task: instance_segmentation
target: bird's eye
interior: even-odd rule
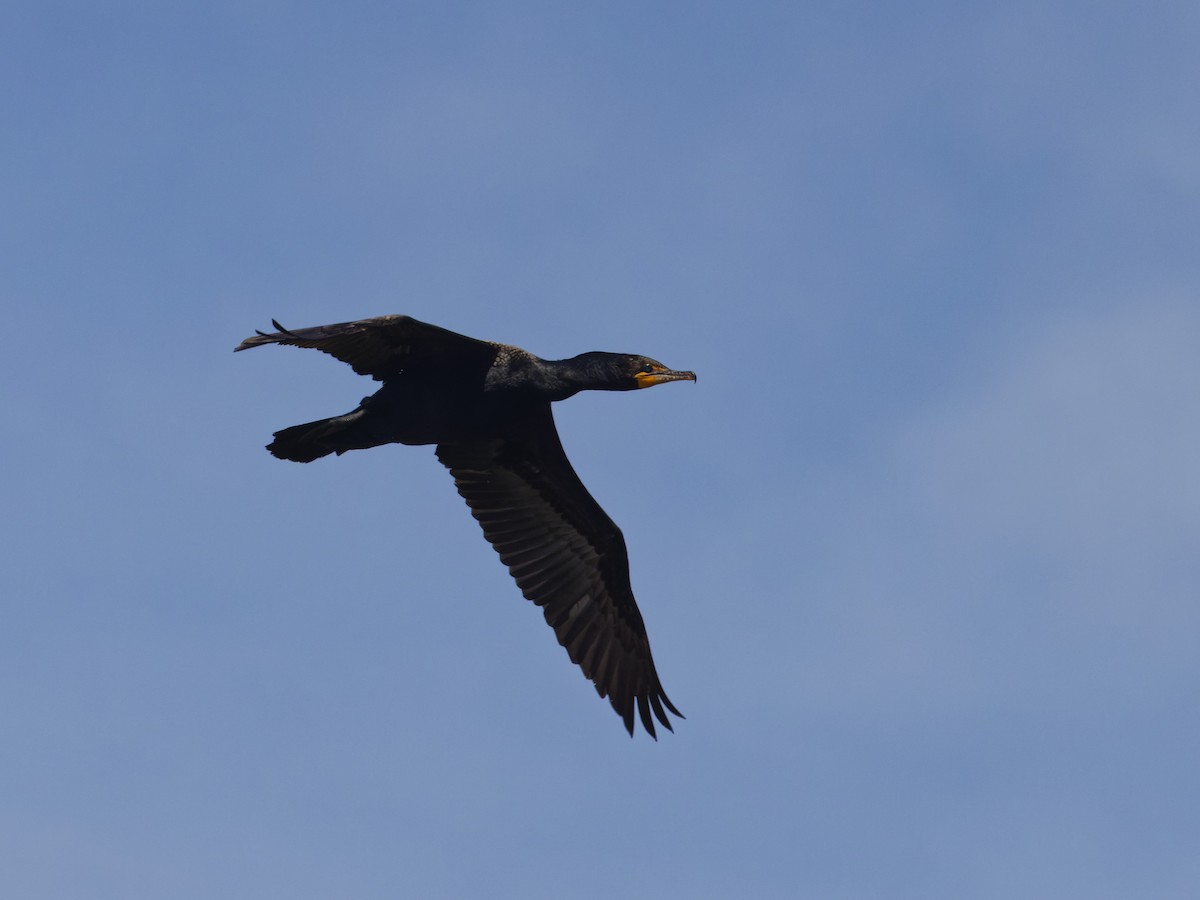
[[[648,374],[654,372],[654,367],[651,363],[646,363],[641,367],[640,372]]]

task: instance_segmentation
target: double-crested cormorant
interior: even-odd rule
[[[585,390],[631,390],[679,380],[697,380],[693,372],[676,371],[641,355],[590,352],[565,360],[543,360],[517,347],[473,339],[405,316],[396,315],[291,331],[272,321],[279,332],[248,337],[235,350],[276,343],[319,349],[384,384],[350,413],[280,430],[267,448],[275,457],[300,462],[389,443],[436,444],[436,456],[450,471],[463,498],[526,597],[541,607],[560,644],[617,712],[632,736],[636,709],[646,731],[655,738],[654,718],[673,731],[665,709],[682,718],[663,690],[653,662],[647,634],[630,585],[627,550],[621,531],[587,491],[569,462],[558,437],[550,404]]]

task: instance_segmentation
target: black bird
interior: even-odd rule
[[[693,372],[672,370],[654,360],[638,355],[592,352],[561,360],[545,360],[514,346],[477,340],[399,314],[292,331],[273,321],[277,333],[260,332],[239,344],[237,351],[270,343],[319,349],[384,384],[350,413],[277,431],[267,449],[278,458],[302,462],[389,443],[436,444],[437,458],[450,470],[458,490],[525,596],[540,607],[561,644],[633,733],[635,708],[647,733],[656,738],[653,716],[669,730],[673,730],[665,709],[683,718],[665,694],[654,665],[646,631],[631,588],[627,552],[622,533],[584,486],[564,454],[549,405],[584,390],[631,390],[679,380],[697,380]]]

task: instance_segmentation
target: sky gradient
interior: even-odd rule
[[[1200,881],[1200,291],[1200,9],[1193,3],[608,3],[14,3],[0,10],[5,123],[0,135],[0,281],[8,333],[0,363],[5,445],[0,487],[0,894],[25,900],[387,897],[1192,898]],[[582,478],[627,536],[633,580],[666,691],[688,718],[658,740],[630,739],[508,577],[429,448],[385,447],[299,467],[262,450],[275,429],[350,410],[373,385],[324,355],[291,347],[229,352],[273,318],[298,327],[397,312],[554,358],[594,349],[646,354],[700,378],[648,392],[582,395],[555,407],[560,433]]]

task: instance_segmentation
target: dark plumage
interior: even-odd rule
[[[384,384],[350,413],[280,430],[267,449],[278,458],[301,462],[388,443],[435,444],[437,457],[450,471],[461,494],[526,597],[542,608],[561,645],[618,713],[632,736],[636,711],[646,731],[655,738],[654,718],[671,731],[667,710],[683,718],[665,694],[655,669],[645,628],[630,585],[627,550],[622,533],[585,488],[567,459],[555,427],[550,404],[584,390],[629,390],[677,380],[696,380],[693,372],[674,371],[643,356],[593,352],[562,360],[544,360],[516,347],[477,340],[404,316],[387,316],[290,332],[275,322],[278,333],[260,333],[243,341],[236,350],[274,343],[319,349]]]

